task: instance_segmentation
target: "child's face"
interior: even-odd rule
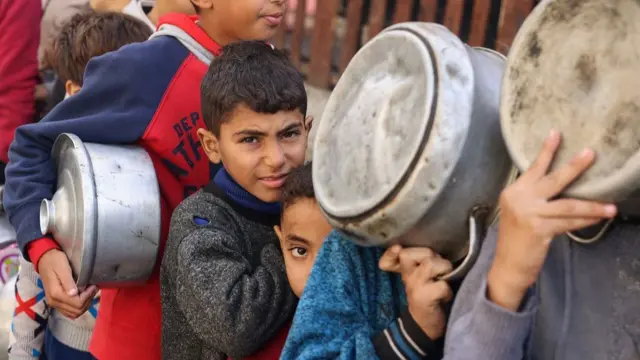
[[[194,0],[205,11],[201,11],[200,16],[203,26],[215,40],[224,44],[242,40],[269,40],[274,36],[283,18],[287,4],[287,0]]]
[[[320,249],[322,244],[332,229],[322,213],[315,199],[302,198],[297,200],[285,209],[282,216],[281,227],[275,227],[283,253],[288,278],[294,293],[299,297],[301,296],[307,280],[310,274],[316,256]]]
[[[282,187],[287,176],[293,169],[303,164],[306,152],[308,131],[311,125],[311,118],[305,120],[300,110],[288,111],[283,111],[273,114],[266,114],[254,112],[243,104],[236,108],[229,121],[221,124],[218,137],[203,129],[199,130],[199,134],[202,145],[210,160],[215,163],[222,163],[234,180],[246,190],[261,200],[267,202],[277,202],[281,200]]]

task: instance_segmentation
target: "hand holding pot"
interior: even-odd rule
[[[90,305],[98,290],[95,286],[91,286],[80,293],[73,278],[71,268],[66,255],[61,251],[56,249],[52,249],[43,254],[38,263],[38,268],[43,284],[48,305],[54,308],[64,315],[72,319],[77,318],[86,312]]]
[[[500,199],[501,215],[498,239],[494,261],[488,275],[488,297],[492,302],[515,312],[519,307],[526,292],[536,281],[543,265],[551,242],[557,235],[576,230],[595,224],[606,218],[614,217],[616,213],[616,206],[573,199],[554,199],[593,164],[595,157],[594,151],[586,149],[566,165],[550,173],[549,169],[561,141],[560,133],[552,131],[533,165],[515,182],[503,191]]]
[[[432,340],[436,340],[443,336],[447,320],[442,305],[452,300],[453,294],[447,282],[443,280],[436,280],[441,276],[452,272],[452,264],[430,249],[417,247],[409,248],[402,248],[399,244],[389,248],[383,255],[379,261],[379,268],[384,271],[400,273],[405,286],[410,314],[426,335]]]

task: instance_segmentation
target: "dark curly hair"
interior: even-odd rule
[[[311,199],[315,200],[315,194],[312,179],[312,164],[310,162],[306,164],[296,168],[289,174],[283,186],[283,193],[281,203],[281,211],[283,212],[288,207],[293,204],[298,200],[303,199]]]

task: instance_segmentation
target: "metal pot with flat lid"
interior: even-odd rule
[[[502,129],[508,149],[515,163],[523,171],[532,164],[550,130],[555,129],[562,133],[563,141],[553,167],[563,164],[586,147],[594,149],[598,158],[592,167],[567,189],[564,195],[584,199],[616,202],[624,199],[640,186],[640,87],[638,81],[640,61],[640,4],[637,0],[545,0],[538,5],[522,25],[511,47],[502,91],[501,114]]]
[[[513,168],[501,136],[498,115],[499,91],[505,60],[501,55],[489,50],[468,47],[441,25],[426,23],[403,23],[388,28],[365,45],[351,61],[329,99],[318,128],[313,150],[313,177],[316,196],[323,211],[332,225],[345,232],[362,245],[386,246],[397,243],[409,246],[423,246],[431,248],[453,261],[466,260],[456,274],[462,275],[473,262],[487,213],[495,209],[499,194],[510,178]]]
[[[121,286],[144,281],[150,276],[155,264],[159,246],[161,214],[159,188],[151,158],[144,149],[134,146],[121,146],[84,143],[74,134],[62,134],[56,139],[52,153],[57,169],[58,178],[57,190],[51,200],[43,199],[39,218],[43,235],[51,234],[68,257],[79,287],[92,284],[104,286]]]

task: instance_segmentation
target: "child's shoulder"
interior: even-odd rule
[[[221,221],[230,221],[232,217],[231,214],[233,210],[224,200],[217,196],[201,189],[183,200],[175,209],[172,217],[173,219],[172,223],[176,221],[185,221],[193,223],[193,225],[198,226],[209,224],[214,220],[218,223]]]
[[[161,36],[147,41],[128,44],[116,50],[91,59],[90,63],[100,62],[117,63],[120,65],[122,70],[131,69],[153,71],[157,72],[159,67],[161,69],[167,66],[175,67],[176,64],[181,64],[190,52],[175,39],[167,36]]]
[[[169,244],[177,245],[187,238],[201,238],[209,241],[216,237],[227,238],[236,233],[239,225],[233,209],[222,199],[212,194],[201,189],[188,197],[179,204],[174,211],[172,217],[169,232]]]

